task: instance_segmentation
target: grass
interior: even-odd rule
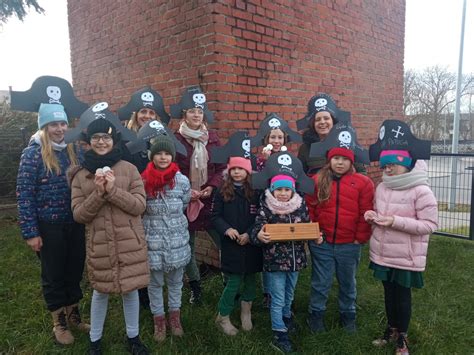
[[[469,204],[456,204],[453,209],[449,210],[448,207],[448,203],[444,202],[438,202],[438,207],[439,211],[459,212],[469,213],[471,210],[471,205]]]
[[[413,313],[409,333],[411,351],[415,354],[474,354],[474,288],[472,280],[474,273],[474,242],[435,236],[431,239],[427,270],[425,274],[425,288],[413,291]],[[20,238],[18,228],[11,222],[0,222],[0,353],[41,354],[85,354],[88,348],[88,335],[76,333],[76,344],[66,348],[60,348],[53,344],[51,333],[51,318],[44,305],[41,293],[39,261]],[[196,309],[187,304],[188,290],[184,290],[182,311],[185,336],[181,339],[168,338],[162,345],[154,344],[151,315],[147,310],[140,313],[141,337],[153,353],[168,354],[271,354],[276,353],[269,346],[271,335],[268,311],[262,309],[260,297],[255,303],[253,315],[255,330],[232,338],[221,335],[214,325],[216,306],[222,287],[221,277],[215,276],[204,280],[205,305]],[[375,281],[367,267],[368,266],[367,246],[364,250],[358,274],[358,331],[356,335],[345,334],[337,324],[336,287],[332,290],[328,304],[327,323],[330,329],[326,334],[311,335],[305,324],[310,285],[310,269],[305,270],[301,275],[297,287],[295,302],[296,315],[300,330],[293,338],[302,354],[393,354],[393,348],[374,349],[370,342],[383,331],[385,321],[384,314],[383,291],[380,283]],[[124,354],[124,335],[125,331],[120,296],[111,296],[103,339],[104,354]],[[81,307],[85,318],[89,319],[91,288],[84,280],[85,297]],[[233,314],[234,323],[238,324],[238,311]]]

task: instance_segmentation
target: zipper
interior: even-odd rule
[[[337,243],[336,242],[336,236],[338,221],[339,200],[339,198],[340,180],[339,178],[336,182],[336,203],[335,220],[333,238],[333,244]]]

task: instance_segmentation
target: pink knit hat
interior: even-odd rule
[[[277,189],[280,188],[285,187],[295,191],[295,179],[289,176],[285,175],[276,175],[271,179],[270,190],[272,192]]]
[[[250,160],[242,157],[230,157],[227,166],[228,171],[229,171],[233,168],[238,167],[243,169],[247,171],[248,175],[252,173],[252,168]]]

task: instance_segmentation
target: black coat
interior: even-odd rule
[[[234,200],[228,202],[224,202],[220,189],[214,195],[211,219],[213,225],[219,234],[221,239],[221,269],[225,272],[241,274],[253,273],[262,271],[262,252],[260,247],[249,243],[243,246],[239,245],[236,241],[232,240],[224,234],[228,228],[235,228],[241,234],[246,233],[250,234],[252,230],[258,206],[259,197],[256,191],[251,201],[246,200],[242,187],[236,187]]]

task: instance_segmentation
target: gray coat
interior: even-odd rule
[[[143,223],[145,231],[145,235],[148,245],[148,253],[150,269],[168,272],[187,265],[191,256],[189,241],[188,221],[185,215],[185,210],[190,200],[191,193],[189,179],[178,171],[175,176],[175,186],[171,191],[167,185],[164,193],[159,194],[156,199],[148,197],[146,203],[146,210],[143,219]]]

